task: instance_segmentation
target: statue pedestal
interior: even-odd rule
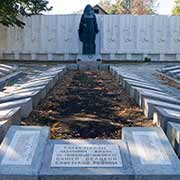
[[[78,69],[81,70],[96,70],[101,69],[102,59],[101,55],[78,55],[77,58]]]
[[[78,55],[77,58],[78,61],[86,62],[89,61],[91,62],[102,61],[102,59],[101,55]]]

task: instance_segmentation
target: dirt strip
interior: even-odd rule
[[[85,139],[93,138],[98,139],[120,139],[121,135],[122,127],[140,126],[144,126],[148,127],[152,126],[152,121],[145,118],[142,111],[131,99],[123,88],[118,83],[108,71],[69,71],[65,75],[63,79],[59,81],[55,87],[30,115],[30,116],[22,121],[22,125],[49,126],[51,127],[51,138],[54,139],[70,139],[68,138]]]

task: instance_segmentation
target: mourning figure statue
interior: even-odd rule
[[[79,38],[80,40],[83,44],[83,54],[88,55],[97,53],[96,52],[96,43],[95,45],[96,34],[99,32],[97,23],[95,14],[93,8],[92,9],[91,5],[87,5],[85,8],[84,12],[81,18],[81,22],[80,23],[78,33],[79,31]]]

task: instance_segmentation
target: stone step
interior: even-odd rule
[[[171,180],[169,179],[179,180],[180,176],[180,162],[178,158],[168,140],[162,129],[157,127],[153,128],[135,127],[131,127],[133,128],[123,128],[122,134],[123,140],[127,141],[131,159],[133,167],[135,174],[135,180],[152,180],[150,179],[156,180],[154,179],[161,180]]]
[[[49,128],[47,127],[30,127],[12,126],[9,130],[2,143],[0,147],[0,179],[5,180],[39,180],[38,174],[41,166],[41,164],[44,158],[43,155],[46,144],[48,139],[49,133]]]

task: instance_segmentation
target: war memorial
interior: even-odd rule
[[[37,15],[29,17],[24,17],[25,28],[0,26],[0,125],[0,180],[180,180],[180,174],[180,52],[180,17],[176,16],[120,15],[107,15],[95,14],[92,6],[86,5],[83,14],[59,15]]]

